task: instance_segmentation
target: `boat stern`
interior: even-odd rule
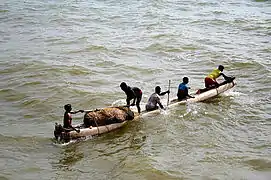
[[[62,141],[66,142],[69,142],[71,139],[70,133],[66,131],[65,130],[62,126],[61,124],[55,123],[55,127],[54,134],[55,139],[59,142],[64,142]]]

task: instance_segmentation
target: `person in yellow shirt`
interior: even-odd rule
[[[219,85],[219,83],[215,80],[222,75],[226,81],[227,80],[230,78],[228,77],[222,73],[224,69],[224,66],[220,65],[219,64],[218,68],[213,70],[205,79],[205,87],[209,89],[213,88],[217,88]]]

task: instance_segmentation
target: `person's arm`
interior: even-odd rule
[[[80,129],[76,129],[76,128],[72,126],[70,127],[78,133],[80,133]]]
[[[186,96],[188,96],[190,98],[194,98],[194,97],[188,94],[188,88],[186,88],[185,91]]]
[[[169,89],[168,91],[163,92],[158,95],[162,96],[166,94],[169,94],[170,93]]]
[[[79,110],[77,111],[72,111],[69,113],[74,114],[75,114],[79,112],[83,113],[85,111],[83,110]]]
[[[80,131],[80,129],[77,129],[72,126],[72,120],[70,116],[67,118],[68,117],[64,117],[66,122],[67,120],[68,122],[68,128],[72,128],[71,129],[76,131],[78,134]],[[71,112],[70,111],[70,113],[71,113]]]
[[[130,105],[130,101],[127,95],[126,101],[126,105],[130,106],[128,105]]]
[[[164,108],[161,102],[159,101],[158,103],[161,109],[165,109]]]
[[[188,94],[187,96],[190,98],[195,98],[195,97]]]
[[[73,127],[71,123],[72,119],[70,119],[69,122],[70,128],[77,132],[78,133],[80,133],[80,129],[75,129],[77,128]],[[69,113],[74,114],[75,114],[79,112],[83,113],[85,111],[83,110],[79,110],[77,111],[72,111]]]
[[[161,102],[161,100],[159,96],[157,96],[156,101],[158,105],[159,105],[161,109],[164,109],[164,107]]]
[[[227,80],[231,77],[226,76],[224,73],[220,73],[220,75],[222,75],[225,80]]]
[[[135,104],[135,102],[137,98],[136,96],[134,99],[133,97],[133,101],[131,105],[132,106],[136,105]]]

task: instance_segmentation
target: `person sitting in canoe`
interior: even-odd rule
[[[209,89],[216,88],[220,86],[220,85],[216,80],[218,77],[223,76],[223,78],[227,81],[231,78],[227,76],[222,73],[224,69],[224,66],[220,65],[219,65],[217,69],[215,69],[206,77],[205,78],[205,87]]]
[[[70,114],[75,114],[79,112],[83,113],[84,111],[85,110],[71,111],[72,109],[71,104],[66,104],[64,107],[65,110],[63,122],[63,128],[67,129],[71,129],[77,131],[77,132],[79,131],[80,133],[80,130],[75,129],[72,125],[72,115]]]
[[[187,85],[189,81],[188,77],[184,77],[183,80],[183,82],[179,84],[178,89],[178,91],[177,96],[179,101],[186,100],[184,99],[190,98],[194,98],[194,97],[188,94],[188,91],[189,87],[187,87]]]
[[[130,105],[130,101],[133,100],[133,101],[131,105],[132,106],[136,105],[135,104],[135,102],[138,110],[138,113],[142,112],[141,111],[140,106],[140,102],[142,98],[142,92],[138,87],[134,87],[126,86],[128,85],[124,82],[123,81],[120,85],[121,88],[125,93],[127,95],[126,102],[128,106]]]
[[[155,88],[155,92],[152,94],[148,100],[148,103],[146,105],[146,111],[150,111],[155,110],[159,108],[157,105],[158,104],[162,110],[163,108],[164,110],[164,107],[161,102],[160,96],[162,96],[168,93],[169,95],[170,91],[169,90],[161,93],[161,89],[160,86],[156,86]]]

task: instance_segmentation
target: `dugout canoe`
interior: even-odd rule
[[[93,136],[102,134],[107,133],[120,128],[127,124],[127,123],[132,120],[127,120],[123,122],[110,124],[96,127],[85,127],[84,124],[80,124],[76,126],[75,127],[76,130],[71,129],[63,128],[61,124],[55,123],[55,127],[54,134],[56,141],[57,141],[61,143],[66,143],[72,141],[70,140],[82,139]],[[135,112],[134,111],[134,116],[133,120],[137,119],[139,116],[139,114]],[[80,133],[79,131],[80,129]]]
[[[194,97],[195,98],[190,98],[180,101],[179,101],[176,99],[172,100],[168,107],[174,106],[180,104],[190,103],[197,102],[205,101],[206,100],[214,97],[234,87],[235,86],[235,82],[234,81],[235,77],[234,77],[230,79],[230,80],[222,82],[220,86],[216,88],[207,90],[208,89],[201,89],[201,91],[205,91],[204,92],[197,94],[193,95]]]
[[[199,89],[204,92],[198,94],[194,93],[193,96],[195,98],[190,98],[180,101],[177,99],[172,99],[167,107],[168,108],[170,108],[179,105],[188,103],[201,102],[212,98],[234,87],[236,84],[234,81],[235,77],[231,77],[226,81],[222,82],[219,87],[212,89]],[[148,112],[144,110],[141,114],[140,116],[146,116],[154,114],[160,113],[161,110],[159,109],[151,111]],[[130,108],[135,112],[137,112],[137,109],[134,107]],[[145,107],[141,107],[144,108],[145,110]]]
[[[65,131],[62,135],[62,141],[64,142],[68,142],[71,140],[73,140],[102,134],[107,133],[120,128],[127,124],[129,122],[127,121],[123,121],[125,122],[111,124],[103,126],[93,127],[89,128],[85,128],[83,124],[80,125],[75,128],[80,130],[80,132],[77,132],[74,130],[65,129]],[[168,104],[168,108],[182,104],[189,103],[200,102],[214,97],[234,87],[235,86],[234,77],[232,80],[228,82],[226,81],[222,83],[221,84],[218,88],[208,90],[199,94],[195,94],[194,97],[196,98],[190,98],[185,100],[179,101],[176,99],[171,100],[169,106]],[[160,109],[156,109],[158,110],[150,111],[151,112],[143,111],[142,111],[141,115],[136,112],[134,112],[134,117],[133,121],[143,116],[151,115],[153,114],[160,113]],[[56,123],[55,125],[55,129],[55,133],[61,125]],[[58,139],[56,136],[55,134],[56,139]],[[132,110],[135,111],[135,109]]]

